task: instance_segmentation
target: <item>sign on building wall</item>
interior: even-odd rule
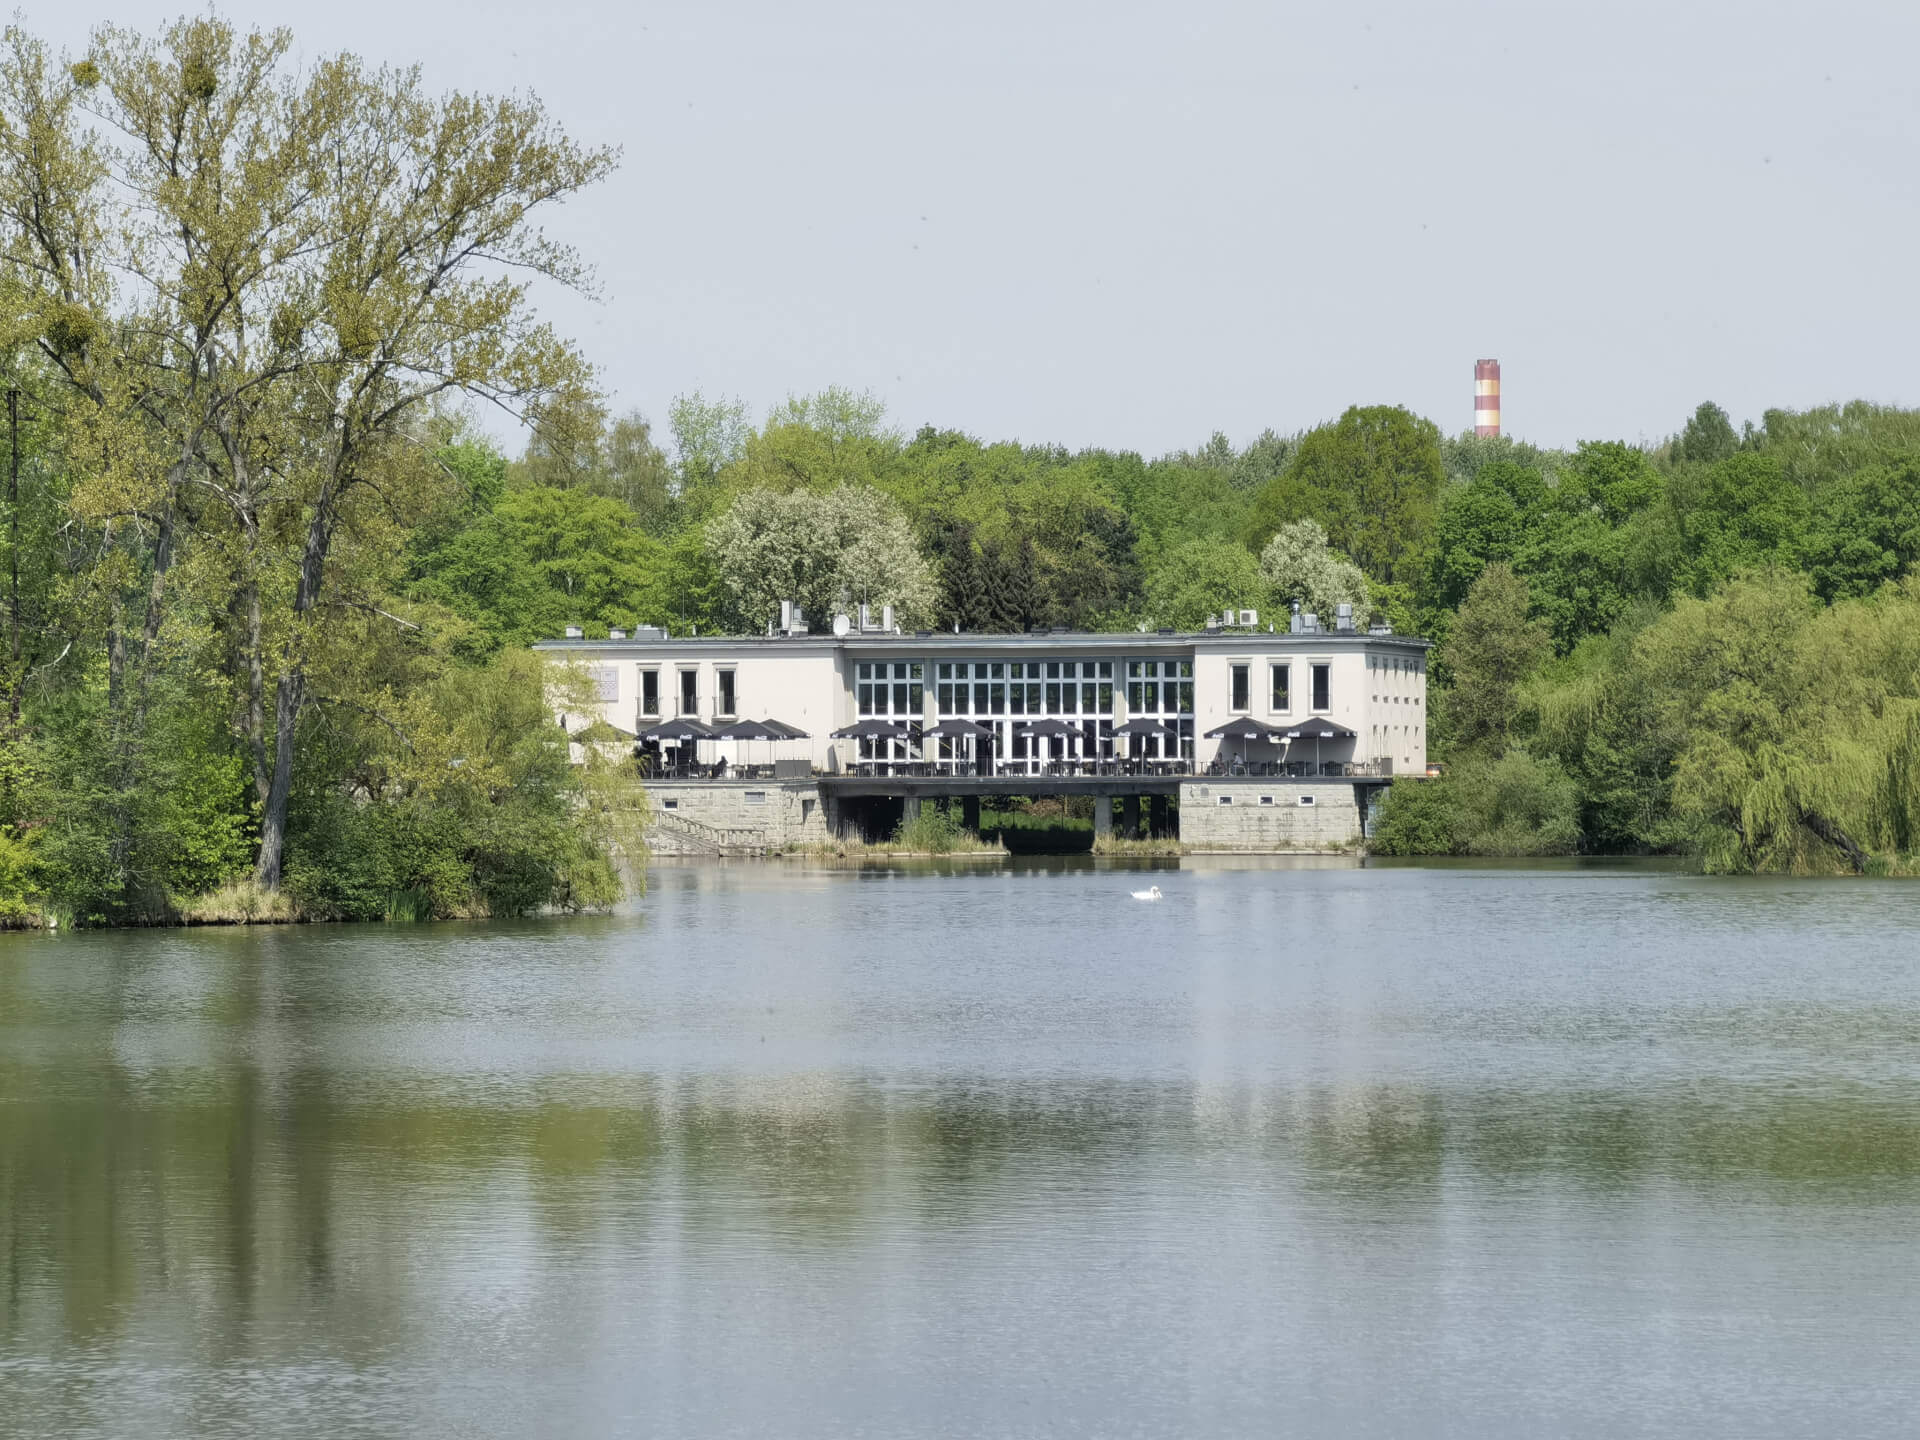
[[[601,701],[614,701],[618,699],[618,676],[617,667],[610,665],[598,665],[590,667],[590,674],[596,688],[596,698]]]

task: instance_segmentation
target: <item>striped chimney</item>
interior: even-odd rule
[[[1500,369],[1498,359],[1479,359],[1475,365],[1475,436],[1497,437],[1501,434],[1500,411]]]

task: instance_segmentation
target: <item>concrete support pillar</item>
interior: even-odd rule
[[[1111,796],[1099,795],[1094,797],[1093,830],[1096,844],[1103,838],[1110,838],[1113,832],[1113,802]]]
[[[967,795],[962,799],[962,817],[964,829],[977,834],[980,827],[980,814],[981,810],[980,799],[977,795]]]
[[[1151,797],[1149,830],[1152,838],[1161,839],[1167,836],[1169,829],[1169,798],[1161,793]]]
[[[902,822],[906,824],[911,824],[919,817],[921,802],[919,795],[908,793],[903,798]]]
[[[1122,797],[1122,834],[1124,838],[1133,839],[1138,837],[1140,818],[1140,795],[1127,795]]]

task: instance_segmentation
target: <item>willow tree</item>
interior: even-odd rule
[[[326,696],[311,681],[342,615],[407,623],[383,604],[385,567],[399,531],[448,482],[415,440],[433,406],[460,394],[526,414],[560,394],[591,388],[588,366],[534,314],[529,287],[536,279],[584,290],[591,275],[578,255],[539,230],[541,212],[610,172],[614,154],[571,142],[534,98],[430,94],[417,69],[371,69],[349,54],[295,67],[287,31],[240,33],[219,18],[193,18],[151,37],[109,27],[97,31],[85,59],[57,67],[33,38],[10,29],[0,82],[7,285],[23,320],[11,338],[38,346],[60,380],[81,506],[104,524],[126,520],[146,539],[146,649],[158,632],[170,567],[186,531],[226,578],[260,817],[257,880],[278,887],[301,715]]]

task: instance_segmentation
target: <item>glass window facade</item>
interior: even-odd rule
[[[1149,737],[1135,753],[1157,757],[1192,758],[1194,737],[1194,696],[1193,663],[1190,659],[1172,660],[1131,659],[1126,662],[1127,711],[1129,718],[1156,718],[1176,730],[1179,737]]]
[[[856,668],[856,696],[859,716],[875,716],[918,721],[922,718],[924,699],[924,663],[916,662],[859,662]]]

